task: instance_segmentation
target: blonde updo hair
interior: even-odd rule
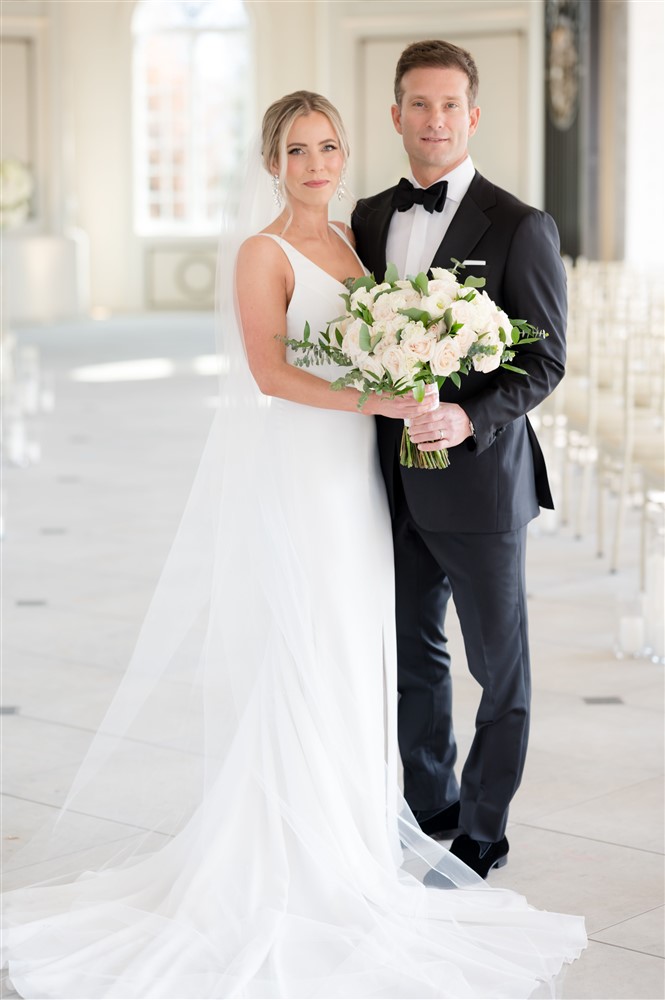
[[[317,93],[301,90],[284,96],[269,106],[264,115],[262,125],[262,159],[265,169],[272,175],[278,167],[279,191],[284,201],[288,202],[284,180],[286,173],[286,151],[287,139],[292,126],[299,117],[315,112],[321,113],[328,118],[336,134],[345,163],[349,155],[348,139],[340,114],[328,99]]]

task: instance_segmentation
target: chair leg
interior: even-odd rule
[[[597,471],[596,482],[597,486],[596,507],[596,536],[597,550],[596,554],[598,558],[602,558],[604,554],[604,483],[604,465],[602,457],[599,455],[597,466]]]
[[[620,547],[623,536],[624,519],[630,479],[631,473],[631,466],[629,461],[624,461],[621,473],[620,486],[617,504],[616,518],[610,565],[610,573],[616,573],[618,569],[620,554]]]
[[[588,456],[582,470],[582,482],[580,492],[579,502],[577,508],[575,520],[575,538],[580,539],[583,537],[583,529],[586,525],[591,487],[592,475],[593,471],[592,464]],[[587,449],[587,456],[591,450]]]

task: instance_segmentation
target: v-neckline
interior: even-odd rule
[[[288,246],[319,271],[327,276],[341,287],[346,288],[345,282],[341,281],[310,258],[283,237],[276,234],[265,233],[264,235],[275,238],[283,242],[288,244]],[[356,257],[363,271],[365,270],[364,266],[357,253],[350,243],[346,240],[336,227],[329,223],[329,227],[341,241],[345,243]]]

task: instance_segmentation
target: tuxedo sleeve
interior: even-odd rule
[[[511,241],[506,262],[500,305],[512,319],[523,319],[539,329],[547,331],[549,337],[519,348],[512,363],[528,372],[525,376],[500,368],[492,379],[486,379],[486,386],[463,402],[463,408],[474,425],[476,453],[480,454],[490,446],[506,425],[531,410],[550,394],[564,375],[566,354],[565,337],[567,314],[566,274],[560,254],[559,235],[553,219],[545,213],[534,210],[521,219]]]

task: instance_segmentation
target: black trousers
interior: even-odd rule
[[[529,731],[530,673],[525,578],[526,526],[515,531],[490,534],[428,532],[415,525],[402,493],[394,522],[399,703],[398,726],[399,745],[404,769],[405,798],[413,810],[437,810],[460,800],[460,826],[473,839],[497,841],[504,835],[509,806],[522,778]],[[460,621],[469,670],[482,689],[472,745],[458,784],[454,771],[457,754],[452,717],[452,688],[444,620],[451,595]]]

